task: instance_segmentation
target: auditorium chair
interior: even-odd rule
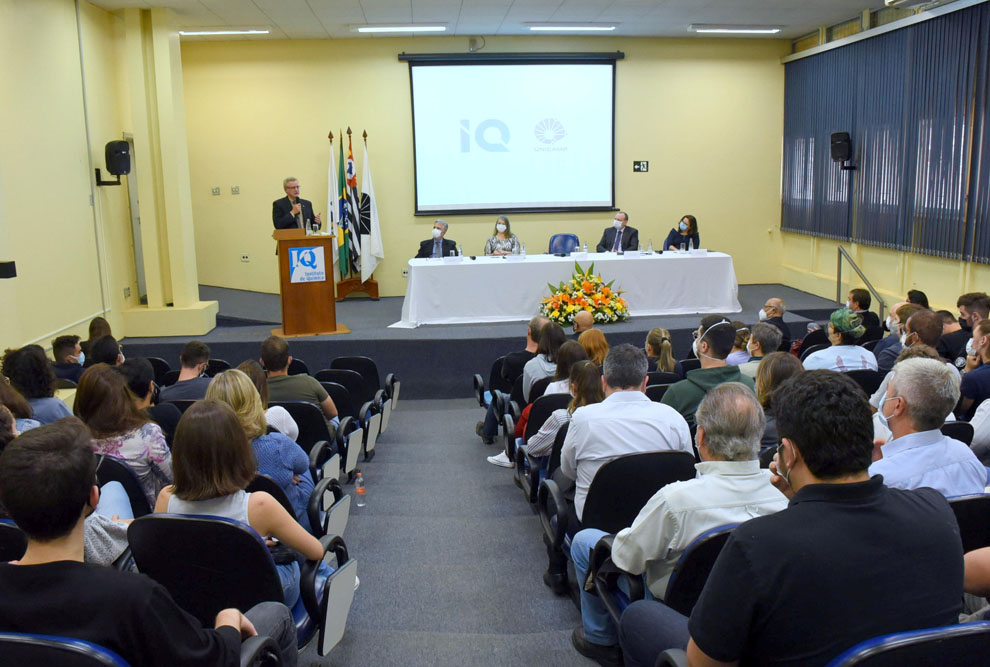
[[[739,524],[733,523],[712,528],[697,536],[682,553],[670,574],[663,601],[665,605],[684,615],[689,616],[730,533]],[[614,535],[606,535],[595,545],[589,567],[596,592],[617,627],[622,613],[629,604],[644,597],[644,584],[642,575],[631,575],[616,566],[611,557]],[[620,579],[626,583],[624,588],[619,586]]]
[[[328,472],[334,470],[338,471],[335,477],[339,475],[343,459],[347,459],[348,451],[340,449],[336,431],[331,431],[321,407],[305,401],[274,401],[269,406],[279,406],[285,409],[298,426],[299,432],[296,442],[310,458],[312,469],[314,460],[319,460],[319,468]],[[314,480],[319,480],[314,469]]]
[[[377,439],[381,429],[381,414],[376,408],[376,393],[371,391],[361,374],[353,370],[339,369],[324,369],[317,372],[314,378],[321,382],[335,382],[346,388],[351,398],[352,404],[359,407],[355,417],[364,432],[363,445],[366,460],[373,458]]]
[[[18,526],[11,519],[0,519],[0,563],[5,563],[14,560],[20,559],[24,554],[27,547],[27,538]]]
[[[177,382],[180,374],[180,370],[168,370],[163,376],[161,382],[156,381],[160,387],[165,387],[173,385]]]
[[[375,361],[368,356],[347,356],[334,358],[331,362],[331,369],[351,370],[360,374],[371,394],[371,398],[378,413],[382,415],[379,425],[378,435],[386,431],[393,406],[390,393],[387,388],[382,388],[379,372]]]
[[[506,355],[503,355],[495,360],[492,365],[489,372],[489,378],[487,386],[481,374],[475,374],[473,380],[474,384],[475,396],[479,402],[479,406],[486,409],[490,404],[493,391],[497,389],[504,392],[510,391],[511,387],[501,376],[502,364]]]
[[[547,478],[540,483],[537,501],[544,530],[543,540],[548,553],[548,569],[545,581],[556,594],[563,595],[569,592],[568,577],[569,551],[572,536],[581,528],[596,528],[611,534],[631,525],[640,510],[659,489],[671,482],[693,479],[696,475],[695,456],[683,451],[662,451],[624,455],[604,464],[597,472],[588,490],[580,526],[570,525],[568,502],[554,479]]]
[[[307,365],[300,359],[293,357],[287,368],[287,375],[308,375],[309,371]]]
[[[828,336],[826,331],[823,327],[807,333],[801,341],[798,351],[798,357],[804,359],[804,353],[810,346],[818,345],[829,344]]]
[[[889,634],[864,641],[843,652],[829,663],[827,667],[889,667],[907,665],[914,667],[933,667],[947,665],[962,667],[985,665],[987,648],[990,644],[990,621],[982,621],[941,627]]]
[[[340,419],[335,432],[333,442],[323,441],[317,443],[310,452],[310,468],[316,480],[328,477],[338,478],[340,471],[348,475],[348,483],[352,480],[362,448],[363,432],[357,425],[356,420],[349,416],[345,416]]]
[[[56,378],[56,389],[73,389],[77,387],[77,383],[71,380],[64,378]]]
[[[527,398],[528,402],[527,405],[534,402],[545,394],[546,389],[549,384],[554,381],[554,377],[545,377],[533,382],[531,386],[529,395]]]
[[[656,384],[652,385],[648,385],[645,390],[645,394],[651,401],[660,402],[662,398],[671,384]]]
[[[805,349],[800,355],[800,359],[802,362],[809,356],[814,353],[819,351],[828,349],[831,345],[829,342],[824,344],[820,344],[812,345],[807,347],[801,346]]]
[[[171,370],[170,365],[164,359],[156,357],[147,357],[147,359],[151,365],[153,370],[155,383],[160,386],[164,386],[165,375]]]
[[[247,525],[232,519],[174,514],[154,514],[137,519],[128,527],[128,539],[139,571],[163,585],[179,606],[196,617],[204,626],[211,627],[217,612],[225,608],[249,609],[262,601],[284,601],[281,584],[271,555],[263,537]],[[324,550],[324,557],[335,556],[337,568],[329,575],[318,567],[321,561],[305,560],[301,567],[300,598],[290,611],[296,626],[298,643],[301,654],[315,639],[319,656],[326,656],[342,637],[353,597],[358,563],[349,557],[344,540],[335,534],[319,538]]]
[[[397,408],[401,383],[396,377],[394,373],[388,373],[385,378],[385,390],[392,403],[392,412]]]
[[[579,238],[576,234],[568,233],[558,233],[552,235],[549,240],[548,249],[549,254],[565,253],[569,254],[580,248],[580,242]]]
[[[692,358],[680,360],[679,362],[685,374],[689,371],[699,369],[701,366],[700,360],[696,358]]]
[[[328,534],[343,536],[349,517],[350,496],[344,493],[339,481],[334,477],[324,477],[315,486],[307,502],[307,515],[315,535],[321,537]],[[296,517],[295,510],[283,490],[270,476],[258,473],[244,490],[248,492],[265,492],[272,496],[291,516]]]
[[[671,372],[653,371],[647,373],[647,386],[652,385],[673,384],[683,379],[677,373]]]
[[[990,494],[972,494],[948,498],[949,504],[953,511],[959,528],[964,553],[977,549],[990,546]]]
[[[878,340],[873,340],[865,342],[860,345],[865,349],[873,352],[875,348],[881,339],[876,339]]]
[[[211,358],[208,362],[207,366],[204,372],[205,375],[211,378],[220,373],[231,369],[232,367],[230,363],[224,360]]]
[[[945,422],[940,428],[942,434],[949,437],[960,441],[969,446],[971,445],[974,437],[974,430],[971,423],[963,421],[955,421],[951,422]]]
[[[866,327],[864,333],[857,342],[858,345],[863,345],[872,341],[878,341],[883,338],[884,332],[883,327],[878,325],[876,326],[872,326]]]
[[[535,503],[540,479],[539,470],[542,466],[537,464],[535,480],[528,475],[531,463],[531,458],[527,456],[525,445],[532,436],[536,434],[555,410],[568,407],[572,397],[568,392],[542,395],[533,402],[523,437],[515,440],[514,452],[510,456],[510,460],[516,461],[516,484],[522,488],[524,495],[530,503]]]
[[[118,481],[123,487],[130,502],[134,518],[140,517],[150,513],[152,509],[143,488],[134,472],[125,461],[108,455],[99,455],[97,464],[96,475],[99,485],[102,486],[111,481]]]
[[[528,404],[527,396],[524,395],[523,390],[523,377],[521,374],[513,383],[512,388],[509,394],[509,400],[514,401],[521,410],[524,407]]]
[[[295,511],[284,491],[270,476],[257,472],[255,476],[244,490],[249,493],[258,492],[265,492],[272,496],[291,516],[295,517]]]
[[[344,386],[335,382],[320,382],[321,385],[331,398],[337,410],[339,419],[343,419],[345,416],[350,417],[356,420],[358,413],[357,408],[351,400],[350,394]]]
[[[195,400],[183,399],[176,399],[174,400],[168,400],[163,402],[172,405],[178,409],[180,413],[184,413],[192,404],[196,402]]]
[[[875,393],[880,386],[885,376],[877,371],[866,369],[846,371],[845,375],[856,382],[863,390],[868,397]]]
[[[517,448],[514,460],[517,483],[523,490],[524,495],[531,504],[536,504],[540,483],[547,478],[559,467],[561,451],[569,428],[569,422],[561,425],[554,439],[550,454],[545,457],[535,457],[529,454],[525,446]]]

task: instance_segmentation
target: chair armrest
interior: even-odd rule
[[[341,537],[337,535],[324,535],[319,538],[323,551],[323,557],[318,560],[306,560],[301,565],[300,588],[300,595],[308,615],[315,622],[322,617],[321,612],[321,601],[317,598],[315,584],[319,566],[328,553],[333,553],[336,558],[338,568],[349,559],[346,545]]]
[[[314,444],[309,455],[309,464],[310,470],[313,480],[320,480],[319,471],[322,464],[335,454],[339,452],[339,448],[336,442],[332,443],[324,440],[321,440]]]
[[[526,474],[527,466],[527,460],[528,458],[525,444],[515,445],[515,450],[513,459],[517,476],[520,480]]]
[[[546,535],[550,540],[554,548],[558,548],[562,544],[567,528],[567,506],[566,501],[556,482],[548,478],[541,482],[538,490],[537,503],[541,521]],[[556,518],[556,526],[552,525],[551,518]]]
[[[506,408],[506,412],[512,414],[514,420],[515,420],[517,423],[521,415],[521,411],[520,407],[516,401],[510,400]]]
[[[654,667],[689,667],[685,649],[668,649],[659,655]]]
[[[388,397],[392,399],[394,384],[396,380],[394,373],[388,373],[385,377],[384,384]]]
[[[130,571],[135,564],[133,555],[129,546],[128,546],[112,564],[113,568],[119,571]]]
[[[385,391],[380,389],[374,394],[373,401],[374,407],[376,412],[382,412],[384,402],[386,398]]]
[[[630,603],[644,598],[644,589],[641,576],[632,575],[620,569],[613,561],[611,557],[614,535],[605,535],[594,547],[589,565],[589,571],[593,587],[614,623],[618,624],[622,612],[615,598],[615,593],[619,588],[619,580],[624,578],[628,587],[628,599]],[[585,582],[578,582],[583,586]]]
[[[475,396],[481,407],[485,407],[484,404],[485,382],[480,374],[474,374],[473,378],[474,392]]]
[[[368,401],[361,406],[358,412],[358,420],[361,426],[366,429],[371,416],[375,413],[374,406],[372,401]]]
[[[314,531],[319,531],[321,526],[320,513],[322,509],[322,500],[325,493],[329,491],[334,495],[334,504],[343,497],[344,493],[339,481],[330,477],[326,477],[316,485],[307,502],[307,513],[311,526]]]
[[[505,443],[504,448],[510,460],[514,460],[516,448],[515,441],[515,421],[511,414],[504,414],[504,433]]]
[[[279,665],[281,656],[278,645],[271,637],[257,635],[244,640],[241,645],[240,658],[240,667],[252,667],[264,665]]]

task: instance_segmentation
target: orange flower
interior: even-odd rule
[[[608,297],[611,293],[611,289],[607,286],[602,286],[601,291],[601,292],[603,296]]]
[[[594,284],[586,280],[582,282],[581,287],[585,294],[590,294],[594,289]]]

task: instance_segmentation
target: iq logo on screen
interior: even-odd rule
[[[490,152],[509,152],[508,144],[510,139],[510,130],[504,122],[498,119],[491,118],[480,122],[475,127],[473,133],[474,144],[482,150]],[[471,120],[460,120],[460,130],[461,152],[466,153],[471,152],[472,142]]]
[[[318,282],[326,280],[326,276],[323,247],[318,246],[314,247],[289,248],[289,259],[290,283]]]

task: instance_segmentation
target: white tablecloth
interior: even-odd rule
[[[548,283],[557,284],[571,278],[576,260],[584,270],[593,262],[595,270],[607,282],[614,280],[613,288],[623,289],[631,316],[648,316],[703,313],[739,313],[738,287],[731,256],[717,252],[695,255],[666,252],[652,255],[602,253],[564,257],[531,254],[519,262],[501,257],[464,257],[460,263],[450,263],[452,259],[413,259],[409,261],[408,284],[402,310],[402,320],[390,327],[412,328],[426,324],[478,323],[528,320],[536,314],[541,300],[549,294]]]

